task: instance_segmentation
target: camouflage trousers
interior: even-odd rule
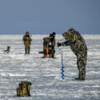
[[[87,53],[84,55],[84,57],[79,56],[81,57],[78,56],[77,59],[77,65],[79,72],[79,78],[85,80],[86,68],[85,69],[87,58]]]
[[[30,47],[25,47],[25,54],[30,54]]]

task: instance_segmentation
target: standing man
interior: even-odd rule
[[[54,58],[55,52],[55,37],[56,33],[54,31],[53,33],[49,35],[49,37],[52,49],[52,58]]]
[[[25,54],[30,54],[30,45],[32,40],[29,34],[29,32],[25,32],[27,33],[23,36],[23,39],[25,47]]]
[[[85,80],[85,76],[86,70],[85,69],[87,58],[87,47],[83,38],[79,33],[79,32],[76,31],[72,28],[71,28],[68,30],[69,31],[62,34],[63,36],[64,38],[65,36],[66,41],[62,43],[59,43],[58,41],[57,45],[58,47],[61,46],[66,46],[70,45],[70,47],[75,55],[76,55],[77,59],[77,66],[79,71],[79,75],[77,79],[76,77],[76,80]]]

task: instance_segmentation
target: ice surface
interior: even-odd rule
[[[100,100],[100,35],[83,35],[84,38],[86,42],[88,49],[88,54],[86,70],[86,80],[84,81],[79,81],[73,80],[74,77],[78,77],[78,72],[76,62],[77,60],[75,56],[71,50],[70,47],[59,47],[62,49],[63,53],[63,57],[64,71],[65,78],[63,81],[61,78],[61,52],[56,46],[56,53],[55,55],[56,59],[45,59],[37,58],[43,56],[43,55],[38,53],[38,52],[43,50],[43,44],[42,46],[43,41],[42,37],[47,37],[47,35],[34,35],[31,37],[33,40],[31,46],[31,54],[29,55],[24,55],[24,47],[22,39],[23,35],[0,35],[0,100]],[[31,97],[17,97],[16,89],[21,81],[29,81],[32,83],[31,88]],[[8,47],[6,46],[11,46],[11,52],[8,54],[4,54],[3,50],[4,50]],[[63,38],[61,35],[57,35],[56,38],[56,42]]]

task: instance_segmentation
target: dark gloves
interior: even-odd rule
[[[27,41],[27,39],[24,39],[24,41]]]
[[[57,47],[61,46],[61,43],[58,42],[57,45]]]
[[[69,43],[71,42],[67,41],[63,43],[67,45],[65,46],[69,46],[71,44]]]

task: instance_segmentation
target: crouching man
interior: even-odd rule
[[[32,39],[31,38],[29,34],[29,32],[25,32],[27,33],[23,36],[23,39],[25,47],[25,54],[30,54],[30,47]]]
[[[76,80],[85,80],[86,69],[85,69],[87,58],[87,47],[83,38],[79,33],[79,32],[76,31],[72,28],[71,28],[68,30],[69,31],[62,34],[66,41],[62,43],[59,43],[58,41],[57,45],[58,47],[61,46],[69,46],[70,44],[70,47],[74,54],[76,55],[77,59],[77,66],[79,71],[79,75],[77,79],[76,77]]]

